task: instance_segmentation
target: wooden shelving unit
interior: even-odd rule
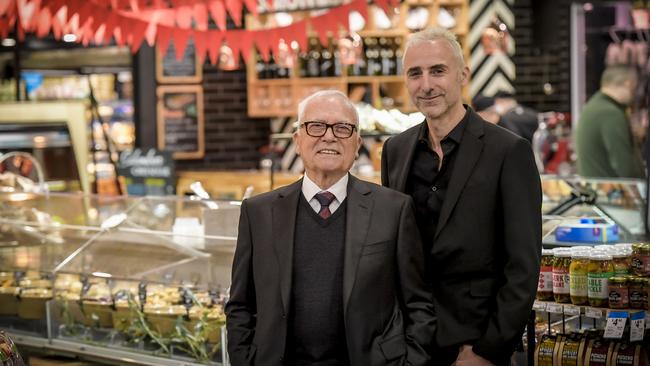
[[[289,78],[277,79],[258,79],[256,67],[256,54],[254,49],[247,64],[248,108],[248,115],[252,117],[291,117],[296,115],[298,102],[315,91],[326,89],[336,89],[348,94],[352,98],[357,98],[369,92],[372,105],[377,108],[397,108],[406,113],[415,111],[407,92],[402,75],[356,76],[348,75],[345,66],[342,70],[342,75],[337,77],[300,77],[300,62],[298,61],[291,71]],[[378,29],[374,23],[375,13],[383,11],[373,5],[369,6],[368,18],[364,29],[357,33],[362,37],[401,39],[400,49],[402,50],[411,32],[406,26],[406,18],[411,10],[418,7],[425,7],[429,14],[427,27],[436,26],[440,9],[444,8],[454,16],[457,25],[452,29],[457,35],[464,50],[466,60],[468,60],[470,51],[466,41],[469,25],[469,0],[405,0],[390,19],[393,25],[392,29]],[[256,30],[278,27],[273,14],[261,14],[256,17],[248,15],[246,23],[249,30]],[[309,16],[309,11],[291,12],[294,22],[302,20]],[[393,100],[393,105],[383,105],[383,95]],[[308,30],[308,35],[317,36],[313,30]],[[464,95],[467,100],[468,88],[464,88]],[[344,37],[346,33],[340,33],[338,37]]]

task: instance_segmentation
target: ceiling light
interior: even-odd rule
[[[76,42],[77,38],[75,34],[65,34],[63,37],[63,41],[69,43]]]
[[[10,38],[4,38],[1,43],[3,47],[12,47],[16,45],[16,41],[14,39]]]

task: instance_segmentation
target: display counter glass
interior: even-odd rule
[[[66,194],[15,194],[0,194],[0,327],[16,338],[17,343],[35,346],[44,341],[47,348],[71,348],[81,354],[92,348],[95,358],[132,358],[141,364],[162,365],[167,364],[222,363],[224,354],[221,344],[225,316],[223,310],[235,245],[240,201],[203,201],[170,197],[107,197]]]

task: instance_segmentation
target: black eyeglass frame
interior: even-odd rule
[[[307,121],[300,124],[300,128],[304,127],[307,134],[312,137],[320,137],[324,136],[327,132],[327,130],[331,128],[333,135],[338,138],[346,139],[351,137],[354,133],[354,131],[358,129],[356,125],[344,122],[339,122],[332,124],[328,124],[324,122],[320,121]],[[325,129],[322,134],[318,135],[311,134],[309,131],[309,125],[314,124],[314,123],[325,125]],[[350,134],[346,136],[339,136],[335,129],[336,126],[340,126],[343,125],[351,128]]]

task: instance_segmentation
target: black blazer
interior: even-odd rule
[[[532,151],[528,142],[505,129],[489,124],[469,109],[470,115],[457,154],[447,193],[442,206],[434,241],[427,263],[437,316],[436,345],[440,347],[468,343],[473,344],[476,353],[496,364],[504,363],[510,356],[523,331],[534,300],[538,280],[541,250],[541,186]],[[422,126],[418,125],[386,141],[382,154],[382,184],[404,193],[417,141],[418,131]]]
[[[423,251],[415,223],[413,203],[410,197],[375,184],[364,182],[350,176],[348,185],[343,283],[344,319],[348,352],[351,365],[365,366],[380,365],[426,365],[429,359],[427,349],[433,338],[434,317],[430,289],[425,286]],[[287,338],[287,321],[290,308],[295,222],[302,180],[290,185],[246,200],[242,203],[237,246],[234,258],[230,299],[226,306],[229,357],[233,365],[279,365],[283,363]]]

